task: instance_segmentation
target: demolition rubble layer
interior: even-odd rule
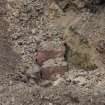
[[[1,47],[0,54],[0,104],[3,105],[105,105],[105,66],[105,34],[104,36],[105,30],[105,8],[103,3],[97,2],[92,3],[92,0],[89,2],[86,0],[85,1],[79,0],[1,0],[0,3],[0,49]]]

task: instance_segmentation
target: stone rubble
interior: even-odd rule
[[[63,43],[64,42],[61,42],[57,41],[59,42],[51,41],[46,41],[41,43],[36,55],[36,61],[41,67],[41,75],[43,79],[47,79],[51,77],[53,75],[62,74],[60,75],[64,74],[65,71],[66,73],[67,69],[67,62],[66,62],[64,57],[65,53],[65,47]]]
[[[91,46],[94,45],[94,51],[98,51],[99,56],[101,55],[104,60],[104,65],[105,63],[104,55],[105,51],[105,41],[103,40],[105,35],[105,18],[104,20],[105,14],[105,10],[104,6],[103,9],[99,8],[99,11],[95,14],[92,13],[84,10],[85,2],[96,1],[98,0],[53,0],[58,2],[51,4],[50,9],[48,6],[49,0],[7,0],[7,7],[9,9],[7,12],[8,16],[4,18],[8,18],[9,28],[7,32],[5,25],[8,23],[1,18],[0,22],[2,27],[1,31],[0,29],[1,35],[5,39],[7,34],[11,37],[7,39],[12,43],[13,51],[19,55],[15,58],[20,64],[15,72],[13,65],[14,66],[18,64],[11,60],[17,55],[14,55],[8,51],[12,51],[9,46],[5,47],[7,40],[3,41],[1,36],[0,44],[0,51],[1,57],[0,61],[5,61],[6,63],[1,62],[0,71],[0,105],[105,105],[105,68],[101,65],[96,67],[95,65],[90,65],[92,63],[86,62],[87,60],[92,61],[87,57],[92,58],[87,55],[82,55],[84,51],[87,53],[92,51]],[[70,43],[71,48],[74,49],[71,55],[75,55],[68,60],[66,59],[71,56],[65,57],[67,55],[69,48],[65,48],[63,40],[64,36],[64,32],[68,28],[68,35],[67,39]],[[5,7],[3,10],[0,6],[0,15],[5,14]],[[94,43],[86,43],[91,41],[89,39],[97,42],[98,46]],[[4,3],[6,0],[0,0],[0,4]],[[5,56],[10,58],[4,60]],[[73,65],[76,61],[77,67]],[[21,57],[21,61],[16,58]],[[87,8],[93,8],[88,4],[86,5],[91,7]],[[89,67],[87,70],[83,67]],[[70,23],[73,27],[69,27]],[[8,64],[13,68],[9,68]],[[82,68],[79,68],[78,66],[79,64]],[[80,11],[81,8],[84,11]],[[70,41],[69,38],[73,38]],[[88,48],[85,51],[85,47]],[[7,50],[1,50],[5,48]],[[71,63],[72,61],[72,65],[68,65]],[[84,64],[89,64],[90,66],[86,65]],[[88,36],[89,34],[89,38],[87,41]],[[81,36],[83,35],[87,38]],[[96,46],[98,48],[95,50]],[[73,32],[74,34],[70,33]]]
[[[35,78],[33,77],[40,79],[41,77],[34,76],[37,74],[35,70],[34,72],[35,69],[38,69],[38,74],[41,75],[40,72],[43,71],[41,65],[42,67],[43,63],[50,59],[60,58],[64,57],[65,51],[65,47],[61,39],[62,38],[62,34],[61,29],[58,29],[58,27],[54,26],[50,23],[47,21],[49,21],[48,16],[49,15],[48,12],[47,7],[48,9],[48,5],[46,0],[41,1],[39,0],[23,0],[25,1],[18,0],[20,1],[15,0],[11,1],[12,0],[8,0],[8,7],[10,11],[8,14],[8,20],[10,23],[10,25],[9,30],[11,34],[10,35],[13,46],[13,50],[18,53],[21,57],[22,62],[18,68],[20,72],[24,72],[25,77],[24,75],[23,81],[25,81],[30,78]],[[37,68],[36,68],[33,70],[33,64],[40,66],[38,67],[42,70],[40,70]],[[51,70],[55,69],[55,65],[54,68],[51,65]],[[60,69],[60,65],[59,67],[58,65],[57,70]],[[46,68],[47,70],[49,69],[47,68]],[[62,62],[61,60],[60,62]],[[37,65],[36,63],[37,61]],[[61,67],[62,69],[62,65]],[[64,70],[60,70],[62,71]]]

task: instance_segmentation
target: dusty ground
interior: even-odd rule
[[[105,62],[104,60],[105,54],[105,43],[104,39],[105,37],[104,33],[105,21],[104,16],[105,18],[105,10],[104,5],[96,6],[96,10],[94,10],[94,5],[90,10],[89,6],[85,8],[84,6],[84,2],[79,2],[79,0],[74,0],[68,3],[69,0],[63,3],[58,0],[56,3],[52,0],[53,1],[41,0],[0,0],[0,105],[100,105],[105,105],[105,73],[104,66]],[[59,60],[60,63],[57,62],[56,65],[62,64],[60,69],[62,69],[62,65],[67,63],[67,70],[62,76],[58,75],[47,80],[43,80],[42,77],[36,76],[36,69],[39,70],[38,67],[40,68],[36,61],[37,56],[36,55],[38,50],[41,43],[48,41],[52,41],[56,43],[60,42],[67,44],[64,46],[66,50],[64,56],[65,60],[63,62]],[[46,59],[49,61],[40,66],[44,67],[51,65],[49,59]],[[50,58],[54,62],[55,58]],[[60,49],[61,53],[62,55],[62,51]],[[38,73],[42,76],[40,72]],[[57,48],[59,49],[59,45]]]

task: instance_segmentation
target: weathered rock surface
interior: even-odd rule
[[[69,29],[66,29],[64,34],[64,38],[67,44],[68,51],[67,52],[67,56],[68,62],[72,62],[70,63],[76,66],[81,69],[92,70],[96,69],[97,68],[97,64],[95,62],[96,58],[95,55],[96,57],[96,52],[94,48],[94,46],[93,48],[89,41],[86,37],[78,33],[75,28],[73,29],[72,30],[72,25],[67,28]]]
[[[63,59],[65,58],[56,58],[54,59],[50,59],[43,63],[42,67],[41,68],[42,78],[45,79],[51,78],[51,77],[55,75],[55,76],[59,74],[59,75],[63,75],[66,71],[67,73],[67,62]]]
[[[39,47],[36,55],[36,59],[38,64],[41,65],[44,63],[42,62],[48,61],[46,60],[53,58],[51,59],[59,57],[64,57],[65,51],[65,47],[63,43],[64,42],[56,41],[44,41],[46,42],[42,42]]]
[[[57,40],[53,41],[47,41],[41,42],[41,44],[39,46],[36,56],[36,61],[41,67],[41,75],[42,79],[46,79],[50,78],[55,75],[56,76],[57,74],[61,74],[61,75],[65,73],[67,70],[67,62],[66,62],[64,57],[65,55],[65,47],[63,42],[59,41],[55,41]]]

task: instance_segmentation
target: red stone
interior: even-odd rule
[[[52,77],[53,76],[55,76],[59,74],[62,75],[67,71],[67,66],[58,66],[54,67],[50,67],[42,68],[41,71],[42,75],[42,79],[48,79]]]
[[[48,60],[49,59],[59,57],[64,57],[65,50],[64,49],[52,50],[48,50],[50,49],[46,50],[41,50],[37,52],[36,56],[36,60],[39,65],[40,65],[44,64],[42,63]]]

